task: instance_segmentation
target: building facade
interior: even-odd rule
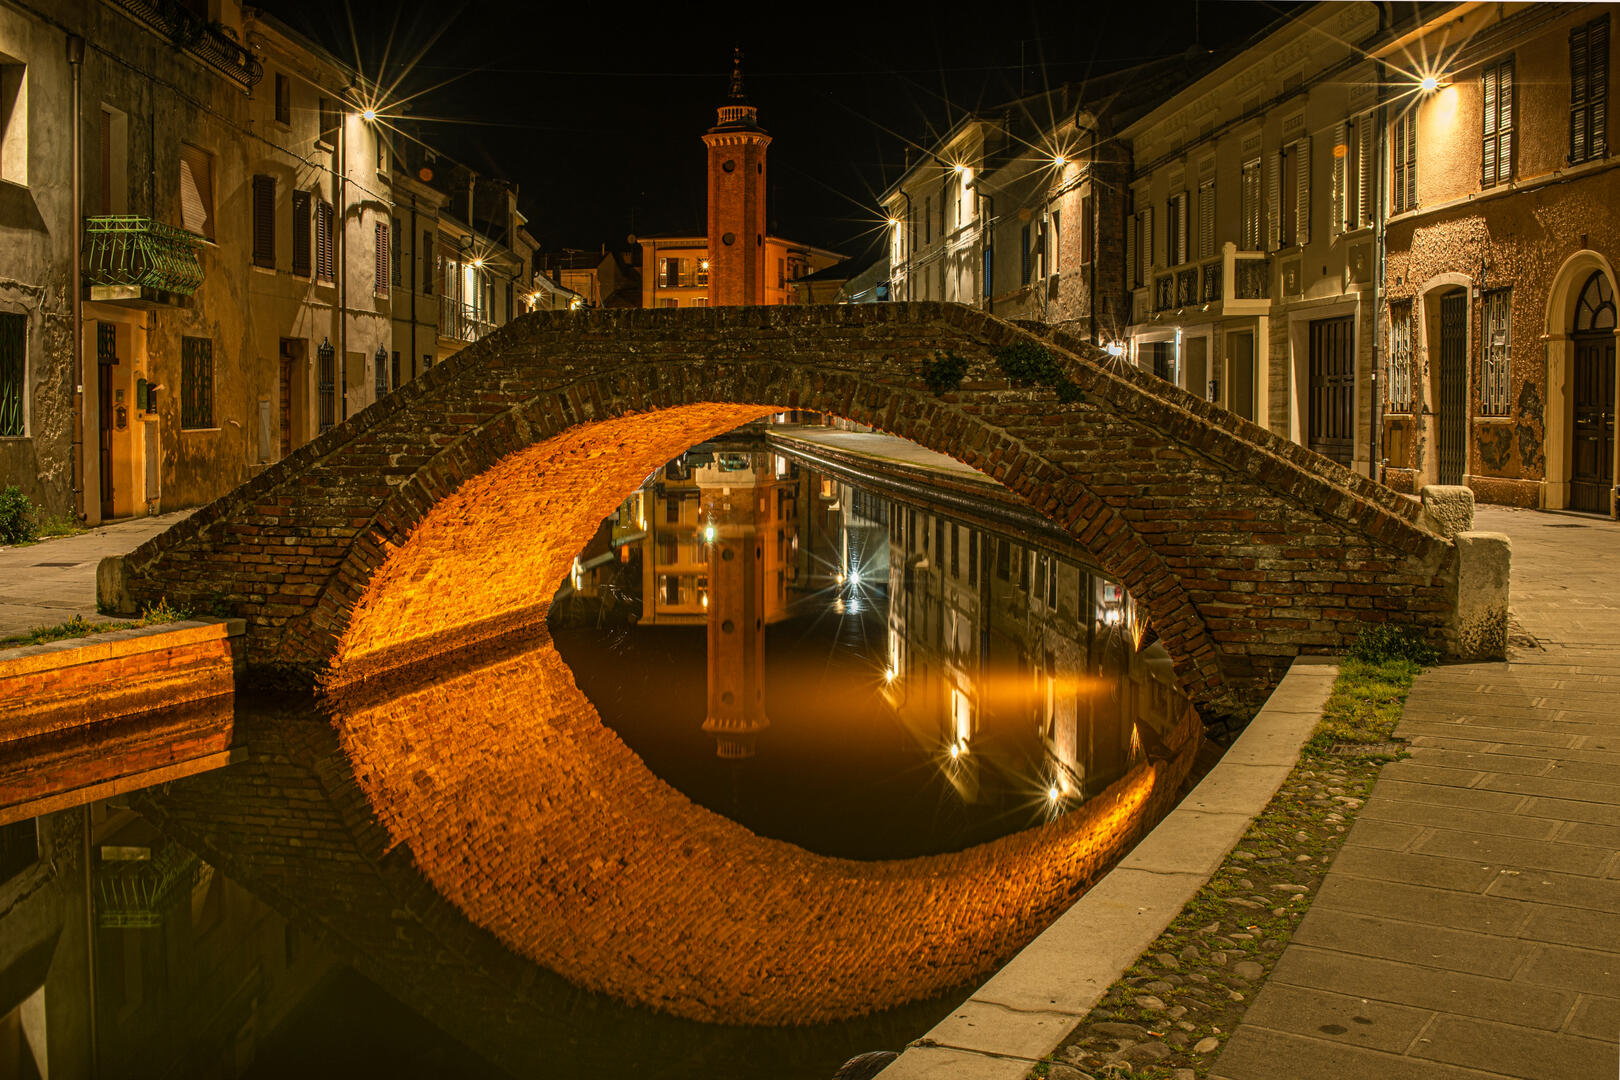
[[[1322,4],[1287,22],[1151,110],[1123,131],[1134,157],[1124,254],[1131,301],[1127,353],[1139,366],[1366,475],[1372,470],[1374,404],[1371,393],[1377,321],[1374,242],[1376,198],[1378,66],[1360,48],[1382,31],[1380,12],[1374,4]]]
[[[154,6],[129,0],[77,0],[44,13],[28,5],[0,5],[5,206],[0,212],[0,447],[0,483],[17,485],[45,514],[92,523],[208,502],[532,303],[532,242],[515,210],[515,189],[494,190],[472,178],[458,207],[449,169],[436,168],[400,136],[381,94],[341,62],[256,9],[223,0],[202,16],[186,5]],[[505,213],[479,202],[506,199]]]
[[[1434,483],[1466,483],[1483,502],[1614,514],[1616,469],[1615,260],[1620,254],[1614,207],[1620,206],[1620,175],[1608,131],[1609,77],[1615,46],[1610,10],[1600,4],[1463,5],[1423,23],[1379,53],[1389,69],[1390,198],[1384,285],[1388,333],[1382,428],[1388,481],[1402,491]]]

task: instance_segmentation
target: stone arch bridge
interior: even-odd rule
[[[770,1026],[836,1020],[941,994],[1003,963],[1154,824],[1179,793],[1199,737],[1193,712],[1098,799],[1047,824],[960,852],[873,864],[831,859],[761,836],[691,803],[661,782],[602,724],[552,645],[543,622],[547,602],[597,524],[654,469],[692,444],[784,407],[821,410],[902,435],[986,471],[1070,534],[1131,591],[1167,646],[1189,696],[1208,704],[1260,695],[1299,652],[1340,650],[1367,622],[1409,621],[1446,643],[1457,606],[1459,547],[1422,527],[1416,504],[1061,335],[1043,339],[962,306],[918,304],[530,315],[460,354],[102,571],[103,600],[227,609],[246,618],[248,664],[321,684],[320,714],[253,717],[261,702],[243,703],[247,761],[146,797],[142,810],[288,914],[356,955],[413,1002],[445,989],[455,1010],[526,995],[539,967],[615,999],[697,1021]],[[1018,345],[1047,348],[1040,376],[1065,387],[1011,384],[1001,365]],[[927,383],[943,356],[967,361],[962,383],[937,394]]]
[[[535,621],[597,524],[655,468],[695,443],[782,408],[819,410],[900,435],[987,472],[1068,532],[1129,590],[1168,649],[1185,692],[1202,703],[1257,697],[1278,680],[1294,654],[1339,651],[1369,622],[1400,621],[1425,627],[1436,644],[1455,647],[1458,562],[1453,544],[1422,526],[1418,504],[1062,334],[1044,338],[959,304],[919,303],[854,306],[562,312],[529,315],[463,351],[111,565],[101,574],[102,601],[125,611],[157,601],[246,617],[248,665],[337,685]],[[994,357],[1019,342],[1044,345],[1080,394],[1009,381]],[[947,355],[969,362],[959,387],[935,394],[924,371]]]

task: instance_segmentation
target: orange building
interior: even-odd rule
[[[794,303],[790,283],[843,261],[839,254],[768,235],[766,223],[766,157],[771,138],[758,123],[757,108],[748,101],[743,86],[740,54],[735,57],[728,97],[718,110],[717,124],[702,136],[707,149],[708,205],[707,236],[649,236],[638,239],[642,249],[642,307],[678,307],[774,305]]]

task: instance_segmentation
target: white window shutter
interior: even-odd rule
[[[1349,229],[1350,211],[1347,168],[1350,154],[1349,137],[1349,125],[1342,121],[1335,125],[1334,134],[1332,170],[1331,217],[1331,233],[1335,238]]]
[[[1127,287],[1139,284],[1138,241],[1139,217],[1133,214],[1126,222],[1126,267]]]
[[[1306,136],[1296,141],[1294,148],[1296,156],[1296,225],[1295,242],[1302,246],[1309,243],[1310,235],[1311,200],[1310,196],[1311,136]]]
[[[1284,154],[1279,150],[1267,159],[1266,247],[1268,251],[1277,250],[1281,245],[1281,205],[1282,193],[1281,174]]]
[[[1199,234],[1199,259],[1208,259],[1215,254],[1215,182],[1211,180],[1201,185],[1198,212]]]
[[[1363,116],[1357,119],[1355,148],[1357,163],[1357,185],[1353,227],[1360,228],[1371,224],[1373,216],[1373,167],[1375,154],[1371,135],[1372,122],[1370,117]]]
[[[211,162],[207,153],[189,145],[182,144],[180,151],[180,197],[182,225],[186,230],[208,237],[212,236],[211,208],[212,194]]]
[[[1144,284],[1150,284],[1152,271],[1156,264],[1156,254],[1154,238],[1153,217],[1153,208],[1149,206],[1142,211],[1142,233],[1140,241],[1143,255],[1143,267],[1142,280]]]

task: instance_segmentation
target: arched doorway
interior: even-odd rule
[[[1607,514],[1610,509],[1610,492],[1613,488],[1616,302],[1606,275],[1600,270],[1592,272],[1578,298],[1572,328],[1572,357],[1570,387],[1572,411],[1569,452],[1571,465],[1569,507],[1575,510]]]

